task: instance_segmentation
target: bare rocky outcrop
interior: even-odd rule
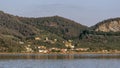
[[[103,21],[96,25],[95,26],[94,30],[96,31],[109,32],[120,32],[120,18],[113,18],[115,19],[110,19]]]

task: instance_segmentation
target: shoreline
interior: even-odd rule
[[[46,53],[48,54],[40,53],[0,53],[0,60],[3,59],[1,60],[6,59],[38,59],[36,60],[41,59],[120,59],[120,53],[104,53],[90,52],[80,52],[82,53],[78,52],[80,53]]]
[[[120,52],[105,52],[107,53],[99,52],[75,52],[63,53],[54,52],[50,53],[21,53],[17,52],[19,53],[15,52],[11,53],[3,52],[5,53],[0,52],[0,54],[7,54],[5,55],[10,54],[36,54],[41,55],[39,54],[43,55],[56,54],[60,55],[58,54],[62,55],[61,54],[66,55],[70,54],[68,55],[77,54],[120,54]]]

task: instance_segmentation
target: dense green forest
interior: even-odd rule
[[[120,32],[98,32],[91,30],[84,30],[80,33],[79,40],[81,41],[78,41],[79,45],[85,45],[81,47],[90,47],[92,49],[96,50],[100,50],[104,49],[107,50],[111,50],[118,49],[119,51],[120,47],[120,44],[119,46],[120,42]]]

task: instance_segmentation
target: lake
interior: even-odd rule
[[[4,54],[0,54],[0,68],[120,68],[120,55],[118,54],[88,54],[72,55],[58,55],[52,54],[54,55],[43,55],[39,54],[41,55],[35,54],[14,54],[14,55],[9,54],[5,55],[7,54],[2,55]]]

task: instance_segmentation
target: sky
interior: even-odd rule
[[[101,21],[107,19],[111,18],[120,17],[120,0],[0,0],[0,10],[6,12],[4,13],[9,13],[14,15],[26,17],[39,17],[54,16],[56,15],[64,17],[75,21],[81,24],[89,26],[92,26]]]

